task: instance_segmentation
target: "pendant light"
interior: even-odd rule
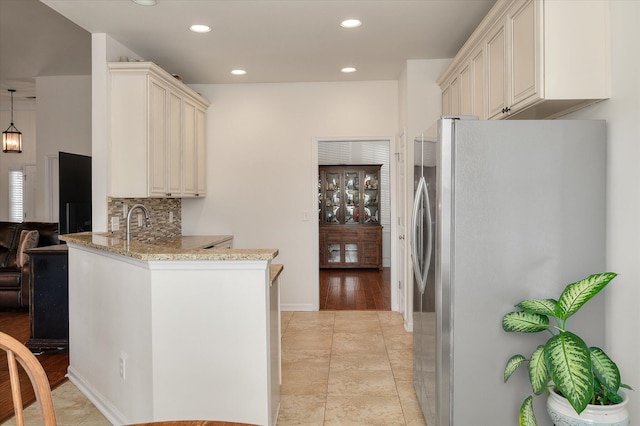
[[[13,93],[16,91],[13,89],[7,89],[11,94],[11,122],[9,127],[2,134],[2,144],[3,152],[8,153],[22,153],[22,133],[14,126],[13,119]]]

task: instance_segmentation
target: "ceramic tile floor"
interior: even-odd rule
[[[412,385],[412,334],[405,331],[400,313],[385,311],[321,311],[317,312],[282,312],[282,370],[281,405],[277,426],[300,425],[425,425]],[[107,421],[69,381],[52,391],[59,425],[110,425]],[[39,424],[37,410],[32,406],[26,410],[27,424]],[[12,418],[1,426],[16,425]]]

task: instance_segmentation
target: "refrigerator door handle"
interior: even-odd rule
[[[432,235],[432,228],[430,206],[426,182],[423,176],[419,181],[413,208],[412,223],[412,240],[411,253],[413,260],[413,268],[417,279],[420,292],[423,293],[425,289],[431,258],[433,240]],[[418,219],[423,196],[426,204],[426,215],[427,239],[426,252],[419,247],[421,240],[421,234]],[[420,264],[424,265],[422,269]],[[424,258],[421,257],[424,253]]]

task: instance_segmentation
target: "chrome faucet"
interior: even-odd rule
[[[144,205],[140,204],[135,204],[130,208],[128,213],[126,223],[126,236],[127,242],[130,242],[131,237],[130,222],[132,214],[134,210],[139,208],[143,211],[145,215],[146,227],[150,227],[151,225],[150,214],[148,210]]]

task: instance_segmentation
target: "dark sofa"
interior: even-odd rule
[[[38,247],[61,244],[58,235],[58,223],[30,222],[17,223],[0,221],[0,310],[24,309],[29,307],[30,297],[29,260],[20,268],[17,263],[18,249],[20,237],[22,230],[37,230],[39,234]]]

